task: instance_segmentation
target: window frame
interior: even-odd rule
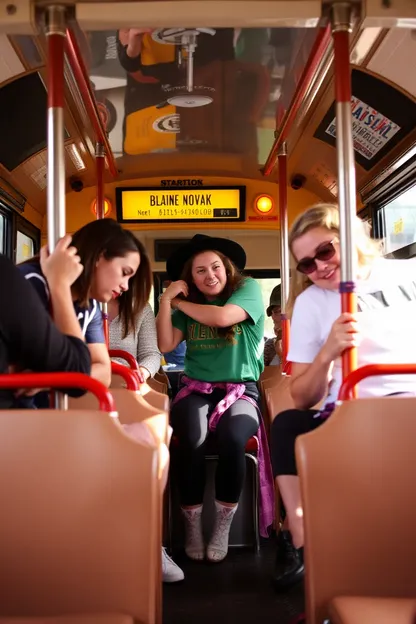
[[[0,200],[0,213],[4,220],[3,243],[3,249],[2,254],[10,258],[12,257],[12,248],[13,220],[13,210],[8,206]]]
[[[392,189],[391,193],[378,202],[368,206],[374,216],[373,221],[373,236],[378,239],[384,240],[387,234],[385,215],[384,208],[412,188],[416,186],[416,176],[408,179],[406,183],[399,188],[397,186]],[[394,251],[385,254],[385,258],[406,259],[416,256],[416,241]]]
[[[29,221],[19,214],[11,207],[0,198],[0,215],[4,217],[3,248],[3,254],[9,258],[15,263],[16,262],[17,242],[17,232],[19,231],[29,237],[34,241],[34,251],[35,255],[39,253],[40,248],[41,234],[40,229],[38,228]]]
[[[14,213],[13,241],[13,262],[17,263],[16,262],[17,250],[17,235],[18,231],[25,235],[34,241],[34,255],[38,254],[40,250],[40,244],[41,234],[39,229],[26,219],[20,215]]]

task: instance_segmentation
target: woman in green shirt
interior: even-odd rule
[[[219,460],[216,477],[216,518],[213,533],[205,551],[208,560],[216,562],[223,560],[227,556],[229,531],[245,478],[245,445],[255,433],[261,439],[257,381],[263,369],[263,349],[264,313],[260,288],[254,279],[242,276],[247,256],[240,245],[227,239],[196,235],[191,241],[178,249],[167,261],[167,271],[172,282],[161,298],[159,312],[156,320],[159,347],[162,352],[172,351],[183,339],[187,342],[182,386],[172,406],[171,423],[179,445],[179,487],[186,532],[185,551],[190,558],[201,561],[205,555],[201,518],[205,479],[205,444],[209,433],[215,431]],[[263,535],[267,535],[267,528],[272,522],[272,493],[262,509],[260,528]],[[261,467],[269,467],[268,454],[261,445],[259,456]],[[271,473],[264,477],[271,482]]]

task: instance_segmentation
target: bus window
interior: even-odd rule
[[[154,296],[154,286],[152,285],[151,289],[148,303],[149,303],[151,307],[153,312],[154,312],[155,307]]]
[[[413,186],[391,202],[387,204],[382,208],[383,218],[385,226],[385,253],[388,254],[416,242],[416,186]]]
[[[31,258],[34,254],[35,244],[33,239],[17,229],[16,254],[16,265],[26,260]]]

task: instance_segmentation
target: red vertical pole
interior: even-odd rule
[[[287,151],[286,142],[279,147],[278,158],[278,173],[279,195],[280,245],[281,288],[282,338],[282,371],[287,373],[287,356],[289,348],[290,334],[290,322],[286,313],[289,290],[290,269],[289,264],[288,229],[287,183]]]
[[[104,219],[105,215],[104,179],[105,163],[105,149],[102,143],[97,143],[95,152],[96,160],[96,219]],[[109,348],[109,328],[108,307],[107,303],[102,303],[101,306],[104,334],[106,342],[107,348]]]
[[[94,129],[96,135],[96,139],[103,144],[109,172],[112,176],[116,178],[118,174],[116,163],[110,145],[109,141],[101,122],[95,98],[91,87],[89,78],[76,37],[72,29],[68,28],[66,32],[66,54],[79,90],[90,121]]]
[[[334,44],[334,59],[336,114],[336,136],[338,167],[338,191],[340,218],[341,281],[340,288],[342,312],[355,313],[357,309],[357,303],[355,290],[356,268],[354,234],[354,222],[356,218],[356,186],[354,152],[352,129],[351,102],[350,33],[352,29],[352,6],[346,2],[339,2],[332,5],[332,32]],[[343,380],[351,372],[357,368],[357,348],[351,348],[344,352],[342,358],[342,366]]]

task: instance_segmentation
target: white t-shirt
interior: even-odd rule
[[[393,260],[380,258],[375,261],[369,279],[357,283],[357,293],[358,309],[357,320],[361,336],[361,341],[358,351],[358,366],[377,363],[416,363],[416,258],[407,260]],[[300,363],[312,363],[328,337],[333,323],[341,315],[341,298],[338,291],[323,290],[312,284],[296,299],[291,324],[291,341],[288,356],[288,361]],[[416,375],[393,375],[371,377],[364,380],[357,386],[359,397],[383,396],[397,392],[416,392]],[[342,379],[341,357],[334,362],[329,392],[326,403],[336,402]]]

